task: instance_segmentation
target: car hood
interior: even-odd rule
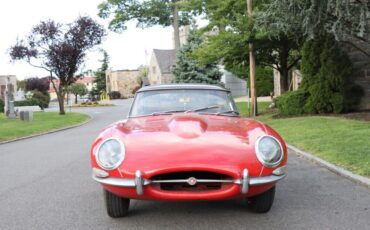
[[[121,167],[125,172],[133,172],[138,169],[148,173],[160,173],[157,171],[166,170],[182,170],[199,168],[200,170],[213,167],[223,168],[227,171],[234,170],[240,171],[240,168],[253,168],[251,174],[259,174],[262,168],[255,168],[256,164],[261,165],[257,159],[254,148],[254,143],[257,137],[266,133],[266,127],[261,123],[254,120],[237,117],[208,115],[195,114],[181,114],[154,116],[130,118],[126,121],[117,123],[111,127],[112,129],[110,136],[115,136],[121,139],[124,143],[126,150],[126,154],[125,159]]]

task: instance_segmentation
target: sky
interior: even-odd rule
[[[0,75],[16,75],[19,80],[31,77],[43,77],[49,75],[46,71],[29,66],[27,63],[18,61],[14,63],[10,62],[9,52],[9,48],[16,43],[17,38],[21,39],[26,37],[29,33],[32,27],[42,21],[50,19],[62,23],[68,23],[72,22],[79,16],[90,16],[99,23],[107,27],[109,21],[101,19],[97,16],[97,6],[104,0],[2,0],[0,3],[0,27],[1,31],[0,40]],[[129,69],[136,69],[138,66],[148,64],[153,49],[173,49],[172,35],[173,31],[171,27],[164,28],[161,26],[157,26],[145,29],[136,28],[134,23],[130,23],[127,30],[120,34],[108,30],[108,35],[105,39],[102,45],[94,49],[95,51],[88,53],[83,71],[98,69],[101,65],[102,54],[98,52],[98,48],[102,48],[106,50],[110,57],[110,62],[109,67],[114,70]]]

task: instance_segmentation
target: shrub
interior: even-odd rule
[[[111,100],[112,99],[120,99],[121,97],[121,93],[118,91],[113,91],[109,93],[108,94]]]
[[[4,113],[4,108],[5,104],[3,100],[0,99],[0,113]]]
[[[277,98],[276,104],[281,114],[286,115],[296,115],[303,114],[304,112],[304,106],[306,102],[307,94],[304,90],[296,90],[298,91],[293,91],[287,92]]]
[[[14,106],[18,107],[27,106],[33,106],[38,105],[36,101],[31,98],[26,100],[20,101],[16,101],[14,102]]]
[[[50,101],[50,97],[49,93],[45,92],[42,92],[35,90],[34,89],[33,94],[31,100],[35,101],[35,102],[43,111],[45,107],[47,109]]]
[[[352,65],[348,56],[344,51],[342,51],[332,35],[326,35],[314,40],[311,40],[305,43],[302,52],[302,69],[303,79],[301,85],[303,90],[308,93],[307,101],[304,107],[306,112],[311,113],[339,113],[353,109],[358,105],[362,95],[357,86],[350,82],[350,77],[352,73]]]
[[[257,95],[258,97],[263,96],[270,96],[270,92],[273,92],[273,72],[271,68],[269,67],[261,67],[257,66],[256,71],[256,79]]]

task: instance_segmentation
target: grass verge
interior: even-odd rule
[[[257,117],[257,119],[271,126],[283,137],[286,142],[311,153],[325,160],[347,169],[355,173],[365,176],[370,177],[370,122],[353,120],[338,117],[322,116],[306,116],[274,119],[272,116],[276,111],[271,111],[263,104],[258,103],[262,115]],[[240,102],[236,105],[243,116],[247,114],[246,102]]]
[[[62,116],[57,113],[51,112],[35,112],[33,121],[31,122],[22,121],[18,118],[13,120],[7,118],[4,114],[0,113],[0,142],[5,141],[16,139],[22,137],[43,133],[49,131],[66,127],[78,124],[84,122],[89,119],[89,115],[78,113],[67,113],[66,115]]]

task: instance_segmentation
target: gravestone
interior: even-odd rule
[[[19,116],[20,114],[20,119],[24,121],[33,121],[33,112],[31,111],[20,111]]]

